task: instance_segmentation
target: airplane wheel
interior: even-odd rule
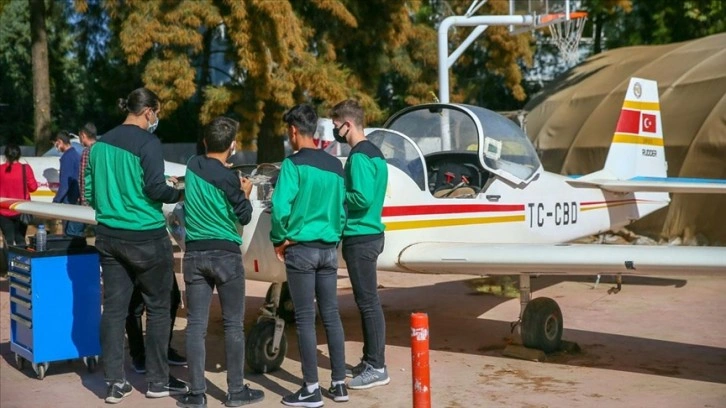
[[[563,318],[561,310],[557,304],[552,298],[540,297],[530,301],[526,307],[522,318],[521,333],[524,346],[539,349],[547,353],[555,351],[559,349],[563,330]]]
[[[246,361],[251,370],[257,373],[267,373],[277,370],[281,365],[285,357],[287,349],[287,340],[284,331],[282,334],[280,345],[276,353],[272,349],[275,326],[275,320],[265,320],[256,324],[250,331],[247,337],[246,346]]]
[[[288,324],[294,323],[295,319],[294,311],[294,307],[289,291],[288,283],[283,281],[280,296],[280,303],[278,309],[278,316],[284,320]],[[267,302],[271,302],[272,292],[272,284],[268,289],[265,300]]]

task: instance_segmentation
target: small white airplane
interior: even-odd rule
[[[524,346],[550,351],[559,348],[564,322],[558,304],[548,297],[531,298],[530,276],[534,274],[611,275],[679,275],[726,273],[726,248],[566,244],[572,240],[625,226],[669,204],[669,193],[726,193],[726,180],[667,178],[657,83],[634,77],[630,82],[604,169],[575,179],[544,171],[532,144],[522,130],[511,121],[487,109],[462,104],[438,103],[409,107],[393,115],[381,129],[367,129],[368,138],[380,148],[389,163],[389,182],[382,216],[386,227],[386,245],[377,265],[383,270],[441,274],[448,273],[480,275],[519,274],[521,312],[517,321]],[[276,258],[269,237],[270,178],[279,169],[273,165],[260,165],[254,178],[252,222],[240,231],[243,238],[244,265],[247,279],[272,282],[260,319],[247,336],[247,363],[257,372],[273,371],[281,365],[288,347],[283,328],[292,306],[284,286],[286,269]],[[92,208],[14,200],[0,200],[1,206],[36,215],[95,223]],[[165,206],[170,234],[183,246],[183,214],[179,205],[172,212]],[[325,149],[340,155],[348,150],[334,142]]]

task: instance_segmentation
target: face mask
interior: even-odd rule
[[[155,133],[153,132],[158,128],[159,120],[158,116],[155,113],[155,119],[156,119],[154,123],[149,123],[148,128],[147,126],[147,131],[151,133]]]
[[[348,134],[349,130],[343,135],[340,134],[340,128],[335,128],[334,126],[333,131],[333,136],[336,141],[340,143],[347,143],[347,141],[345,137]]]
[[[230,152],[230,157],[235,155],[236,153],[236,142],[232,142]]]

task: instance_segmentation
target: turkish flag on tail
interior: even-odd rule
[[[657,131],[656,128],[656,115],[643,113],[642,116],[642,131],[645,132],[654,133]]]

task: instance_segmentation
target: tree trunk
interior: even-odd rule
[[[284,160],[284,136],[278,131],[281,127],[282,119],[281,111],[280,107],[271,102],[266,102],[264,110],[264,117],[260,126],[260,130],[257,139],[257,163],[265,163],[278,162]]]
[[[34,117],[34,139],[36,151],[36,155],[43,153],[50,147],[51,125],[51,106],[49,72],[48,45],[45,20],[46,16],[45,0],[30,0],[31,45],[33,85]]]

